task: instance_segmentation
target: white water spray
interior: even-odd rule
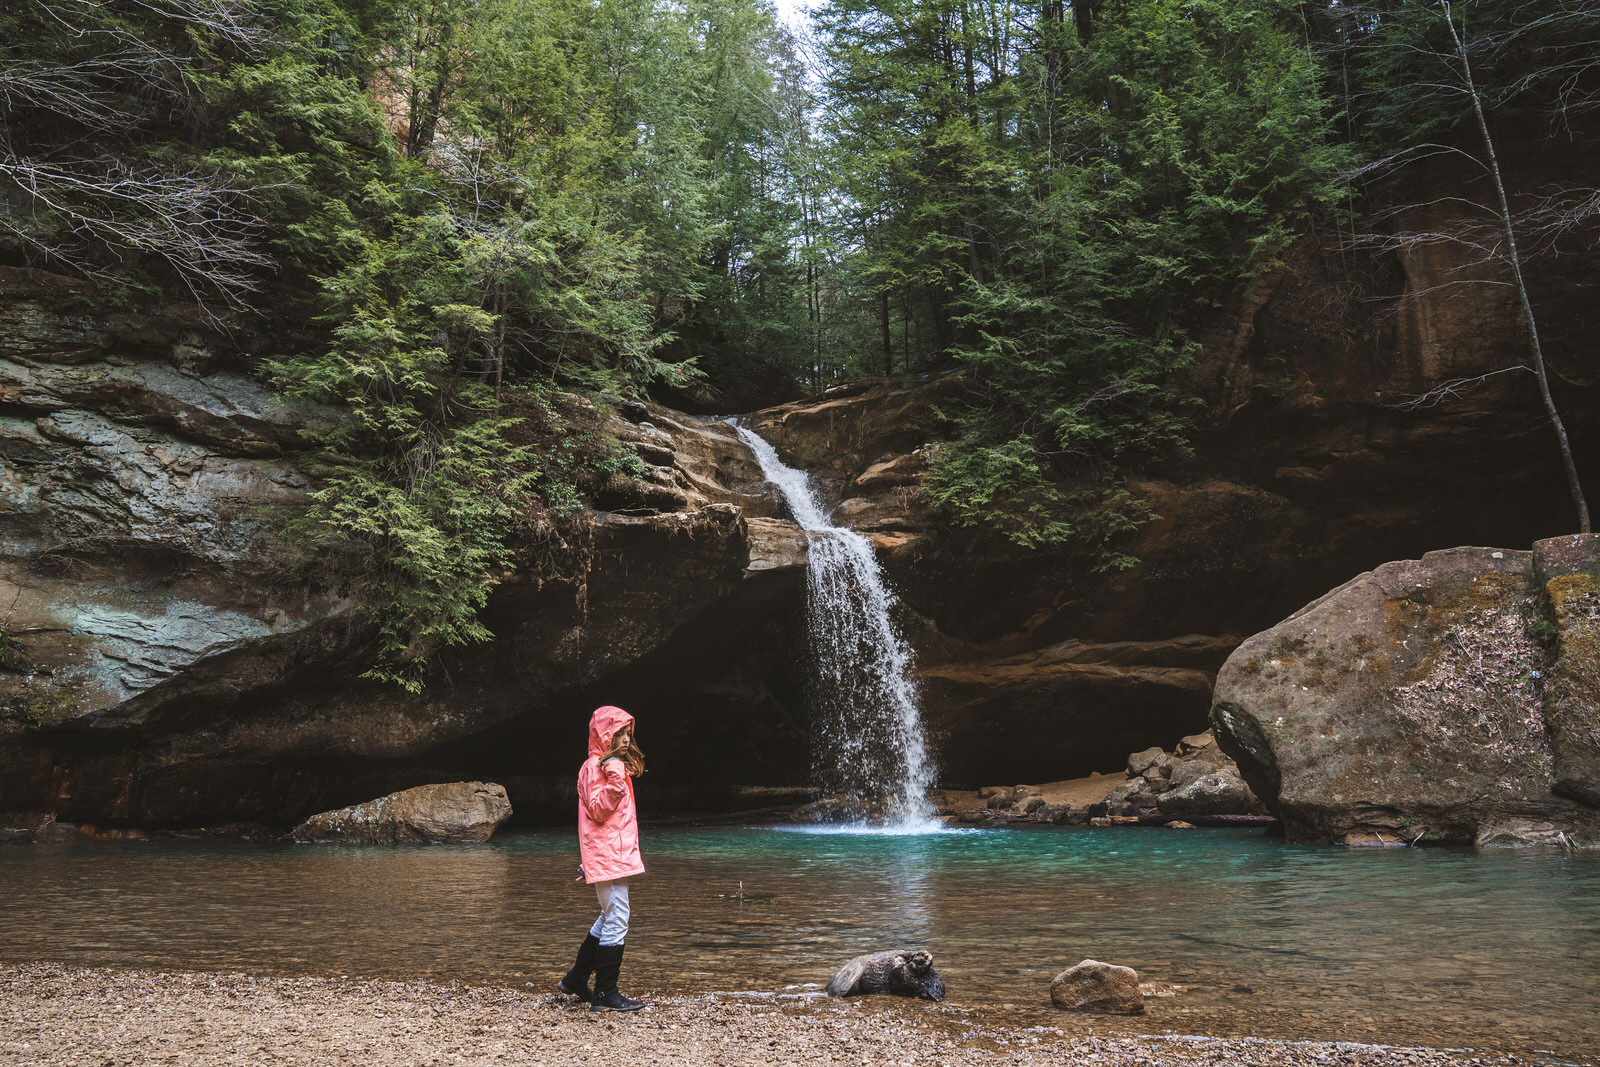
[[[885,825],[901,832],[918,832],[942,826],[929,815],[926,795],[935,773],[925,745],[916,689],[910,674],[912,654],[890,618],[890,599],[869,540],[857,532],[831,524],[805,473],[786,466],[768,442],[735,423],[735,429],[756,456],[765,477],[780,491],[799,525],[810,534],[808,574],[808,625],[818,667],[816,720],[819,730],[819,770],[862,816],[880,814]]]

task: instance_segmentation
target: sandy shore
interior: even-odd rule
[[[1175,1036],[1093,1037],[1083,1016],[1064,1016],[1060,1027],[1022,1029],[986,1021],[975,1011],[881,997],[850,1001],[743,997],[653,998],[647,1010],[627,1015],[591,1012],[570,998],[529,990],[431,983],[110,970],[34,963],[0,966],[0,1064],[117,1067],[124,1065],[351,1065],[393,1067],[428,1065],[587,1064],[626,1067],[649,1065],[947,1065],[991,1064],[1158,1065],[1512,1065],[1544,1062],[1500,1053]]]

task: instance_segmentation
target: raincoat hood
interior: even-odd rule
[[[589,727],[588,755],[592,757],[598,757],[604,753],[617,733],[626,727],[632,727],[635,721],[633,716],[621,708],[613,706],[603,706],[594,710]]]

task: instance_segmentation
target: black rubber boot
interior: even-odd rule
[[[574,965],[558,983],[558,991],[593,1002],[593,994],[588,986],[588,981],[596,966],[596,951],[599,945],[597,936],[590,933],[579,947]]]
[[[626,997],[616,989],[625,946],[619,944],[614,946],[598,946],[596,950],[595,987],[590,1011],[636,1011],[644,1006],[643,1002]]]

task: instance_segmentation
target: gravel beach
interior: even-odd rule
[[[780,999],[738,996],[653,998],[647,1010],[631,1014],[594,1013],[570,998],[537,991],[446,983],[115,970],[30,963],[0,966],[0,1064],[118,1067],[125,1065],[361,1065],[365,1067],[532,1064],[659,1065],[974,1065],[985,1064],[1184,1065],[1407,1065],[1411,1067],[1510,1065],[1565,1062],[1491,1052],[1181,1036],[1092,1036],[1085,1016],[1063,1016],[1061,1027],[1015,1027],[971,1009],[884,998],[839,1001],[813,997]]]

